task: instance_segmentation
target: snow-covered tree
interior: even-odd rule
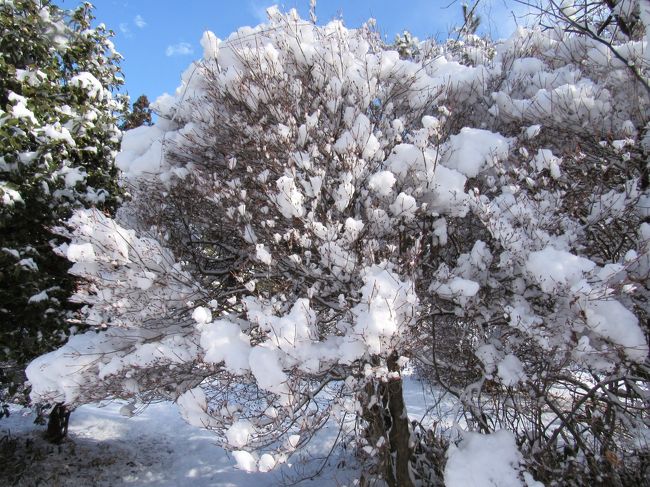
[[[52,246],[59,239],[50,229],[69,217],[76,208],[93,206],[110,211],[114,209],[119,195],[114,157],[119,146],[119,135],[114,114],[119,107],[110,90],[121,84],[117,64],[120,57],[114,50],[104,25],[92,28],[91,4],[84,4],[72,12],[66,12],[47,1],[17,0],[0,4],[0,183],[0,397],[4,400],[19,391],[24,380],[23,367],[35,357],[64,343],[71,325],[67,320],[71,317],[68,299],[75,289],[74,278],[67,273],[71,263],[53,253]]]
[[[133,104],[132,109],[126,111],[122,117],[120,125],[120,130],[129,130],[144,125],[152,125],[152,111],[150,107],[150,103],[146,95],[140,95]]]
[[[648,229],[648,139],[649,103],[646,87],[650,65],[644,43],[637,37],[620,36],[609,45],[565,24],[552,29],[519,30],[508,40],[496,45],[494,55],[471,39],[452,47],[453,56],[486,67],[488,94],[476,104],[451,109],[458,132],[450,137],[457,151],[457,168],[472,179],[471,211],[466,219],[446,219],[445,245],[429,262],[436,262],[429,290],[433,292],[428,302],[420,295],[421,310],[436,317],[422,339],[424,354],[418,357],[423,371],[458,397],[463,406],[466,421],[485,433],[508,428],[514,435],[537,479],[584,486],[601,481],[613,484],[637,485],[644,477],[643,462],[648,453]],[[508,138],[509,155],[469,174],[467,167],[476,135],[465,125],[488,128]],[[453,288],[468,280],[477,284],[477,293],[470,298]],[[632,1],[628,7],[645,7]]]
[[[355,418],[363,432],[355,443],[372,461],[371,475],[397,486],[440,482],[421,458],[428,441],[415,435],[405,413],[401,375],[407,360],[458,398],[458,444],[450,447],[446,483],[463,486],[462,459],[478,448],[504,448],[507,485],[533,481],[520,462],[543,481],[566,473],[578,484],[582,467],[594,478],[628,481],[647,449],[648,421],[647,315],[649,256],[647,149],[648,98],[637,73],[649,73],[644,44],[632,38],[615,45],[628,62],[604,55],[597,40],[562,30],[519,29],[506,41],[496,44],[471,36],[443,45],[425,41],[409,60],[382,45],[369,28],[350,30],[337,21],[321,27],[271,8],[267,24],[239,30],[223,42],[208,32],[203,37],[204,58],[189,67],[177,92],[156,100],[157,124],[127,132],[118,161],[134,197],[116,222],[97,211],[78,211],[64,230],[71,241],[58,251],[75,263],[71,272],[89,283],[74,296],[84,307],[87,322],[102,331],[73,336],[63,348],[35,360],[28,369],[34,401],[60,401],[73,405],[114,396],[143,402],[171,397],[189,422],[213,430],[243,468],[267,471],[300,447],[326,422]]]
[[[419,40],[410,33],[410,32],[406,30],[399,34],[396,35],[393,43],[392,48],[398,52],[402,58],[411,59],[415,57],[418,52]]]

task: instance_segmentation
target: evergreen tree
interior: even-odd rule
[[[19,400],[24,380],[23,366],[36,356],[61,344],[72,331],[75,304],[68,303],[75,286],[74,279],[67,274],[69,266],[65,259],[54,254],[51,246],[62,243],[51,229],[59,225],[77,208],[94,207],[112,213],[120,199],[114,158],[121,139],[115,116],[120,104],[110,92],[122,83],[118,66],[121,57],[114,49],[110,38],[112,34],[103,24],[92,28],[92,5],[86,2],[68,13],[46,0],[16,0],[0,4],[0,204],[0,389],[0,400]]]
[[[401,34],[396,35],[393,43],[392,48],[396,50],[399,54],[402,59],[412,59],[418,54],[419,50],[418,46],[419,40],[411,34],[408,30],[404,30]]]
[[[144,125],[148,126],[152,125],[152,109],[149,107],[150,103],[146,95],[140,95],[133,104],[132,110],[126,113],[120,126],[121,130],[129,130]]]

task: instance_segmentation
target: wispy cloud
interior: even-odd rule
[[[124,22],[119,24],[119,28],[123,35],[128,38],[132,37],[132,34],[129,28],[129,27],[128,23]]]
[[[137,14],[133,20],[133,21],[136,26],[141,29],[145,27],[147,24],[143,17],[139,14],[138,15]]]
[[[272,0],[251,0],[248,4],[248,10],[250,14],[252,14],[257,22],[263,23],[268,21],[268,17],[266,11],[269,7],[275,4]]]
[[[193,54],[193,49],[192,45],[186,42],[181,42],[176,44],[167,46],[165,53],[167,57],[181,55],[179,56]]]

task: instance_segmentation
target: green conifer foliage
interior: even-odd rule
[[[132,110],[125,113],[120,127],[123,130],[129,130],[143,125],[150,126],[152,125],[152,112],[149,101],[146,95],[140,95],[133,104]]]
[[[94,206],[112,214],[121,199],[114,158],[121,139],[116,118],[121,102],[112,95],[113,90],[122,83],[118,64],[121,58],[110,40],[112,33],[101,24],[93,28],[92,4],[84,3],[73,11],[65,11],[45,0],[5,0],[0,3],[0,161],[0,400],[18,399],[23,383],[23,368],[32,358],[61,344],[73,330],[75,304],[67,301],[75,286],[73,278],[67,274],[69,264],[64,257],[53,254],[52,243],[61,243],[61,238],[53,231],[77,208]]]

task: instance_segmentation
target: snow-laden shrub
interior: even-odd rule
[[[271,8],[268,23],[238,31],[222,42],[209,32],[203,35],[204,56],[189,67],[177,92],[157,99],[158,123],[126,133],[118,163],[133,188],[133,200],[116,222],[92,211],[79,212],[69,223],[70,245],[59,250],[75,262],[72,272],[89,280],[75,298],[86,305],[87,319],[103,331],[76,336],[64,348],[35,360],[28,370],[35,401],[54,400],[75,404],[112,396],[144,401],[165,397],[175,400],[188,422],[213,430],[243,468],[267,471],[304,445],[324,423],[352,417],[364,427],[355,444],[375,465],[371,474],[397,486],[439,481],[417,457],[426,449],[408,423],[401,388],[402,368],[410,358],[426,376],[457,397],[460,426],[491,436],[461,434],[449,453],[448,482],[467,477],[454,470],[466,453],[492,444],[509,453],[498,467],[511,485],[532,479],[524,465],[541,479],[552,479],[562,453],[594,476],[621,476],[623,459],[638,461],[647,449],[647,289],[650,228],[647,223],[648,183],[643,144],[648,102],[642,92],[633,102],[621,103],[637,86],[632,70],[615,67],[623,82],[612,85],[599,60],[585,58],[579,63],[553,55],[576,40],[559,31],[517,30],[509,40],[493,45],[475,40],[419,49],[416,60],[406,60],[382,45],[368,28],[350,30],[337,21],[319,27]]]
[[[605,482],[635,486],[646,474],[643,466],[648,454],[647,388],[648,384],[648,312],[647,299],[648,197],[647,146],[648,100],[646,87],[649,64],[645,52],[633,50],[640,39],[625,36],[597,40],[584,33],[559,29],[521,30],[495,46],[496,55],[484,64],[492,76],[487,80],[490,90],[480,103],[461,109],[456,124],[464,127],[466,119],[483,121],[482,127],[510,139],[508,158],[472,179],[471,209],[466,218],[447,218],[437,231],[445,244],[429,256],[433,280],[424,279],[431,294],[419,293],[421,311],[431,315],[429,332],[422,335],[422,353],[417,354],[421,373],[459,397],[463,418],[484,434],[507,428],[514,432],[525,461],[538,480],[578,485]],[[611,47],[628,57],[629,63],[619,63],[615,56],[595,57],[592,50],[603,42],[612,42]],[[468,281],[477,283],[477,292],[468,296]],[[476,48],[467,42],[466,50],[473,53]]]

